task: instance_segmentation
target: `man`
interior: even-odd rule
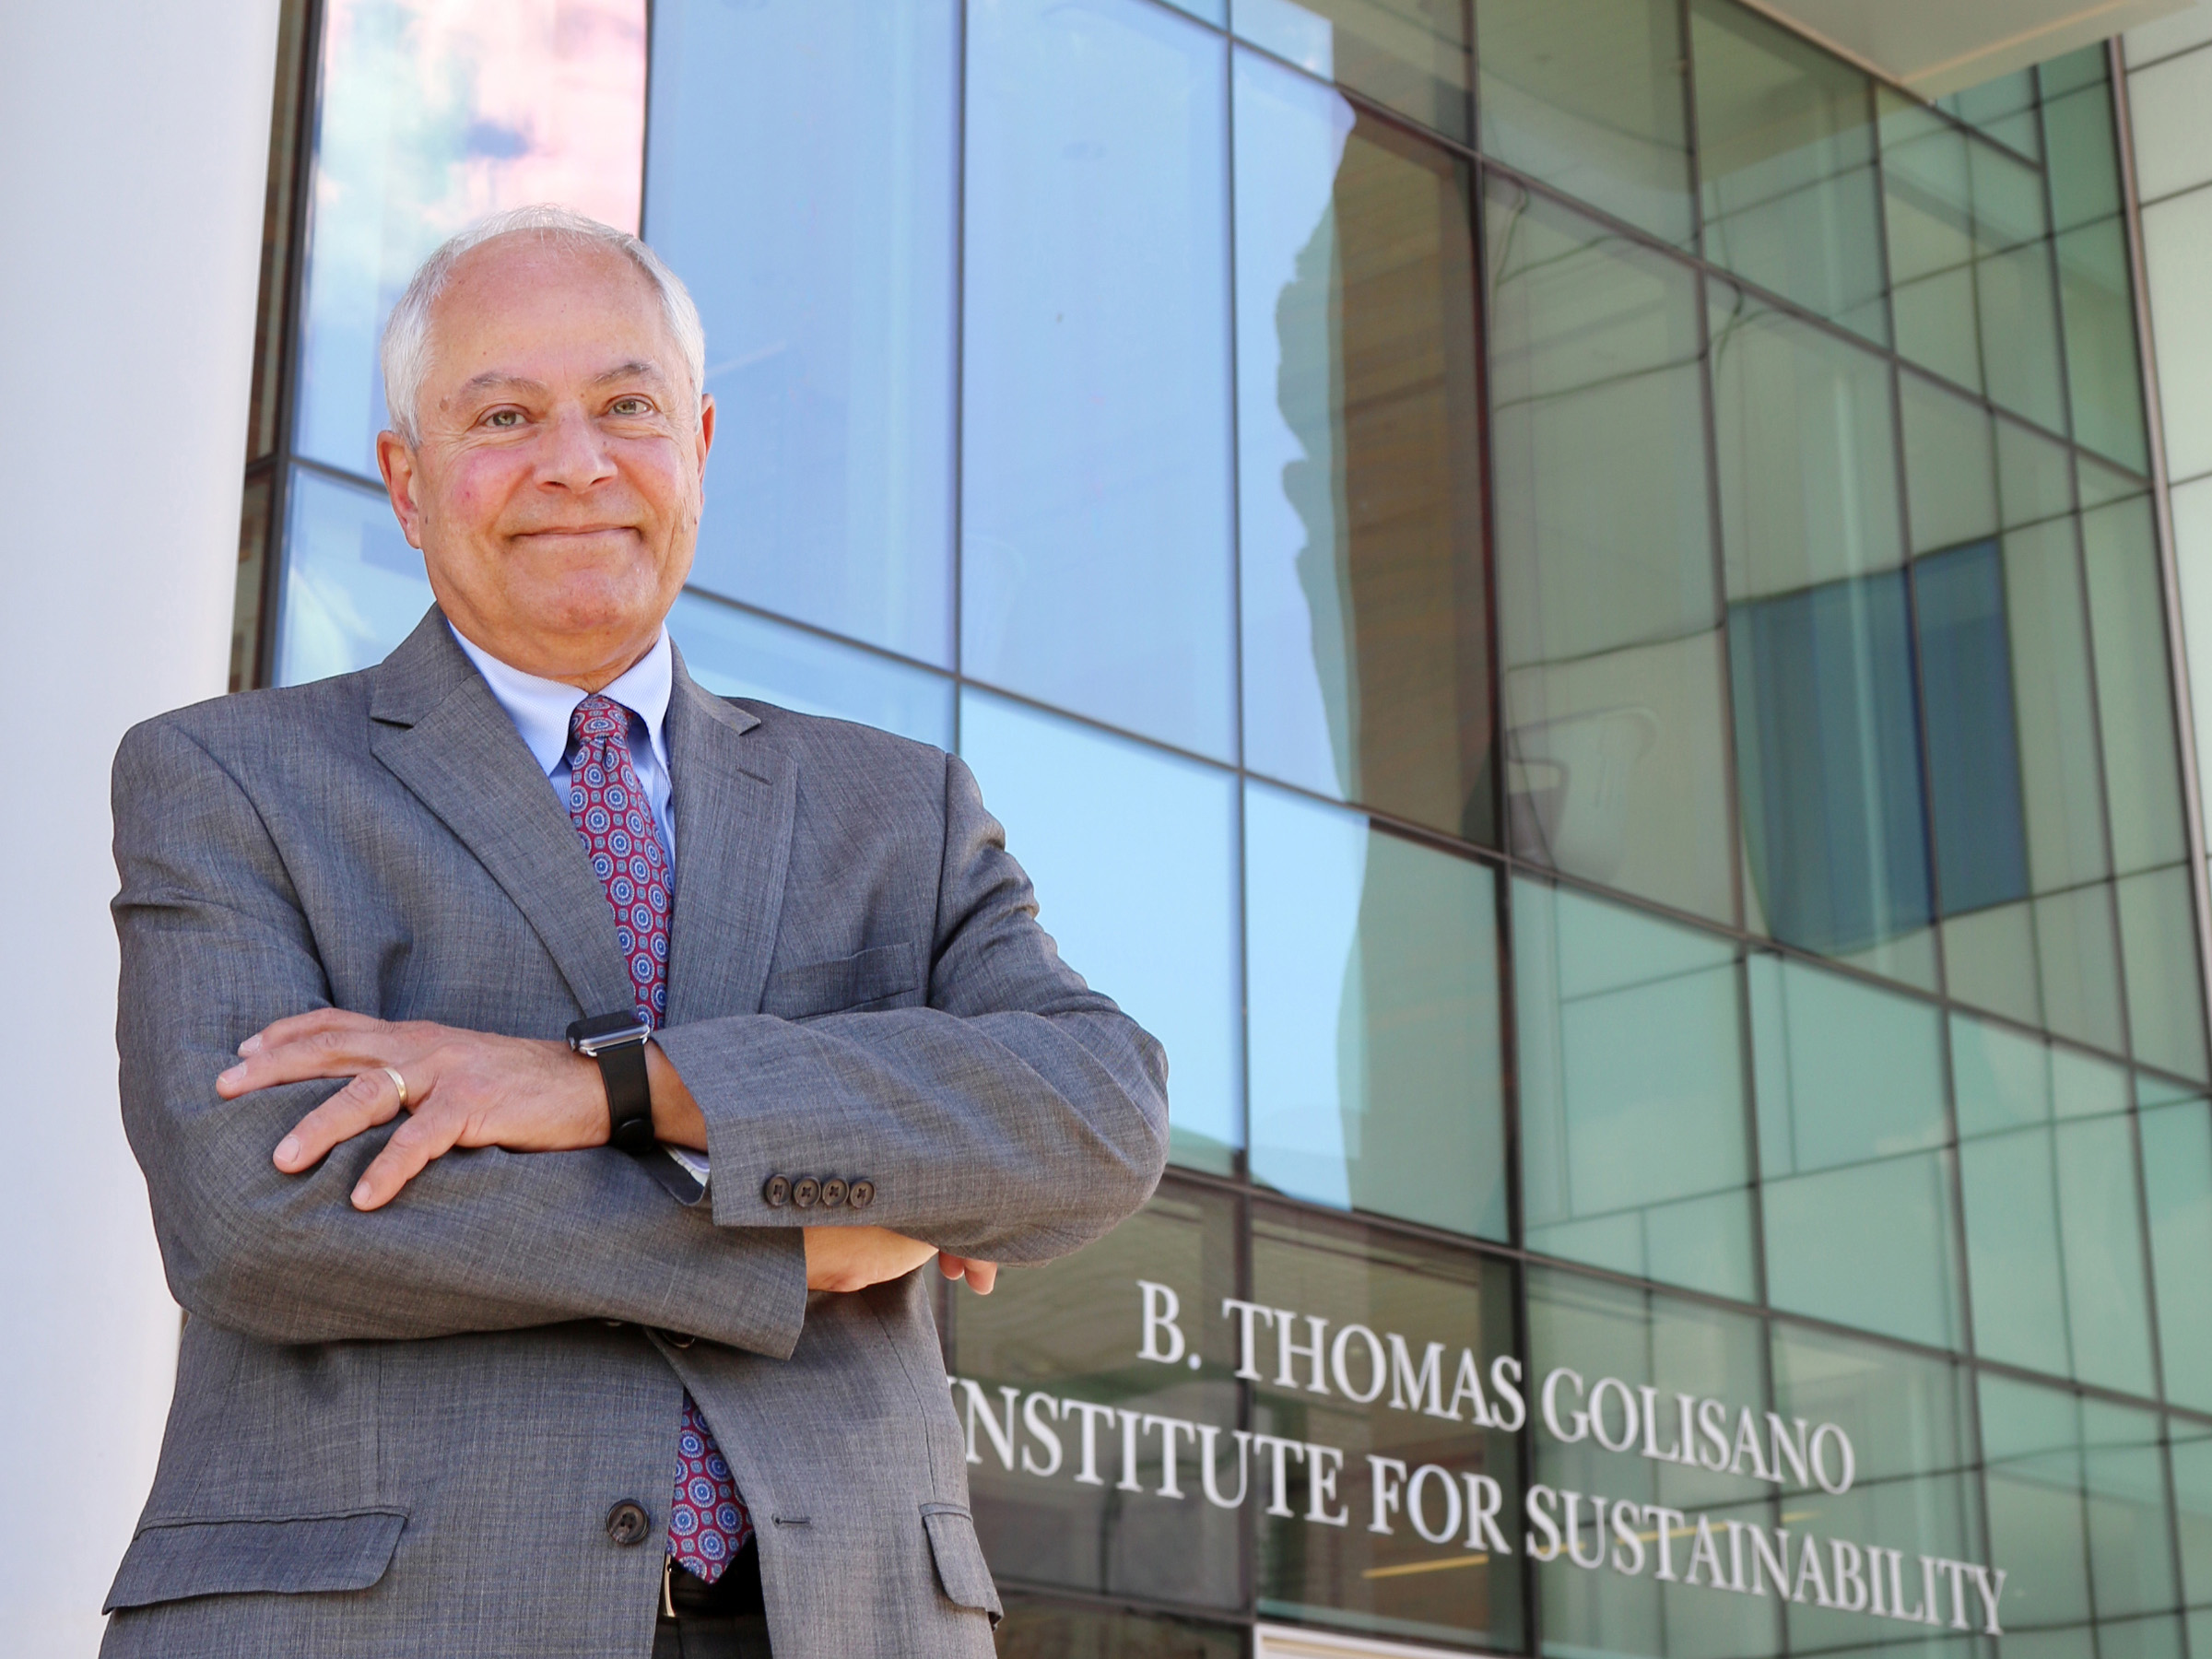
[[[438,605],[390,658],[362,674],[181,710],[131,732],[115,763],[123,1103],[173,1291],[189,1314],[160,1472],[110,1596],[109,1654],[984,1654],[998,1606],[966,1506],[964,1451],[929,1312],[925,1263],[987,1291],[995,1263],[1045,1261],[1103,1233],[1149,1195],[1165,1158],[1165,1062],[1156,1043],[1063,964],[961,762],[877,731],[709,697],[686,674],[663,629],[691,561],[713,422],[697,315],[677,280],[634,239],[553,209],[488,220],[434,254],[396,308],[383,350],[392,423],[378,450],[394,512],[425,559]]]

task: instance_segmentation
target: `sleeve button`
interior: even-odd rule
[[[874,1182],[862,1177],[850,1182],[847,1193],[847,1203],[855,1210],[867,1208],[877,1194]]]
[[[833,1176],[823,1181],[820,1190],[819,1202],[824,1208],[838,1207],[846,1202],[849,1191],[848,1184],[843,1179]]]
[[[781,1208],[790,1202],[792,1194],[792,1183],[786,1176],[773,1173],[766,1182],[762,1190],[762,1198],[766,1205],[772,1208]]]
[[[652,1529],[651,1519],[642,1506],[634,1500],[624,1500],[615,1504],[608,1512],[605,1524],[607,1535],[616,1545],[626,1547],[634,1547],[644,1540]]]
[[[803,1175],[792,1183],[791,1200],[795,1206],[802,1209],[811,1208],[818,1199],[821,1190],[820,1182],[816,1177]]]

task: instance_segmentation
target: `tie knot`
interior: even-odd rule
[[[583,699],[573,711],[571,721],[571,738],[580,748],[596,748],[627,735],[629,714],[623,705],[604,694],[593,694]]]

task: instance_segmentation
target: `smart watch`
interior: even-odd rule
[[[567,1028],[567,1040],[574,1052],[597,1062],[608,1100],[611,1145],[636,1155],[649,1151],[655,1146],[645,1047],[653,1028],[637,1018],[634,1011],[623,1011],[578,1019]]]

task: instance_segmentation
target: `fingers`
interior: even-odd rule
[[[361,1176],[350,1196],[357,1210],[372,1211],[390,1202],[418,1173],[458,1144],[465,1121],[458,1113],[428,1112],[412,1116],[395,1132]]]
[[[365,1071],[304,1117],[276,1148],[272,1157],[277,1168],[290,1174],[315,1167],[337,1144],[388,1122],[402,1110],[398,1088],[383,1070]]]
[[[241,1060],[217,1077],[217,1094],[226,1100],[280,1084],[319,1078],[353,1076],[379,1065],[400,1063],[428,1045],[418,1038],[429,1035],[431,1028],[407,1028],[340,1010],[325,1009],[276,1022],[241,1045]]]
[[[939,1251],[938,1263],[940,1271],[946,1278],[955,1280],[965,1279],[978,1295],[989,1295],[994,1288],[998,1268],[996,1264],[958,1256]]]

